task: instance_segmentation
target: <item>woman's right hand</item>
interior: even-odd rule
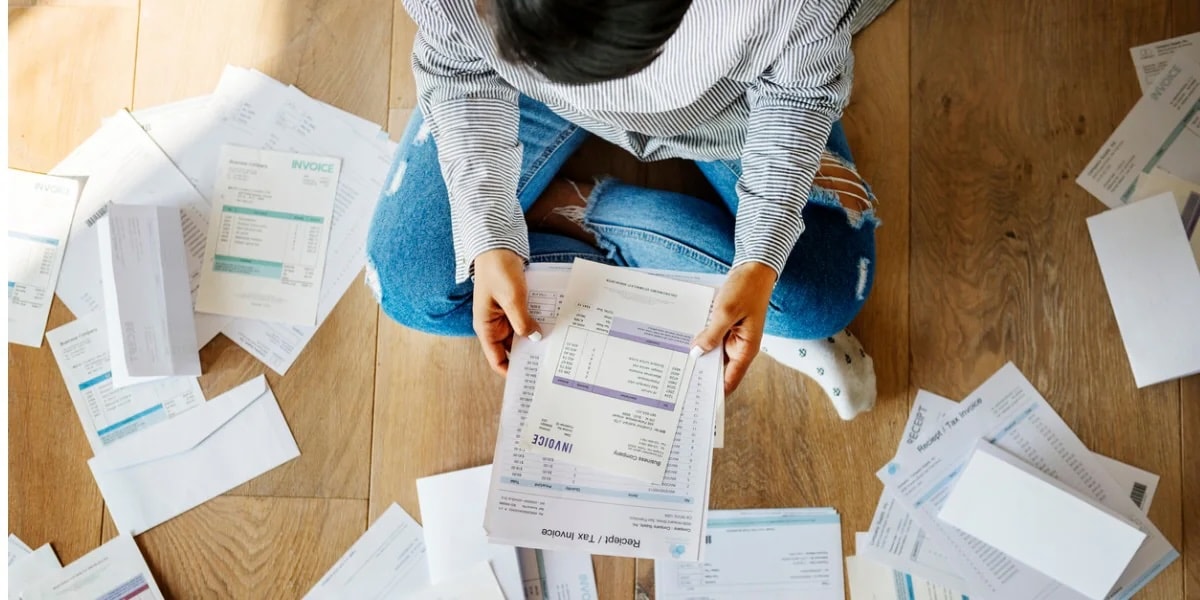
[[[475,258],[474,274],[473,326],[489,364],[498,373],[506,377],[508,368],[508,354],[515,336],[529,337],[536,340],[541,338],[537,321],[530,316],[527,305],[527,290],[523,259],[513,251],[504,249],[486,251]]]

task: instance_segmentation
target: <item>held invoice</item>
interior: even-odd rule
[[[8,169],[8,200],[8,306],[9,342],[40,348],[81,185],[77,180]]]
[[[315,326],[333,207],[342,162],[337,159],[225,146],[222,151],[196,308],[200,312]]]
[[[485,526],[491,541],[527,547],[668,560],[700,560],[704,525],[709,495],[716,399],[722,395],[720,353],[714,352],[699,358],[685,399],[663,482],[652,485],[524,451],[519,442],[537,379],[545,342],[538,344],[518,339],[511,354],[498,435]],[[538,263],[527,270],[528,302],[532,316],[545,328],[552,327],[562,303],[570,266]],[[722,277],[708,274],[660,272],[656,273],[705,286],[715,286]]]
[[[544,339],[545,350],[527,422],[520,436],[521,447],[530,452],[652,483],[661,483],[666,470],[684,397],[697,357],[690,353],[690,339],[704,327],[715,291],[710,287],[658,277],[645,273],[577,259],[573,266],[557,322]]]

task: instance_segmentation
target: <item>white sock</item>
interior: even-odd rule
[[[782,364],[813,378],[829,397],[839,416],[844,420],[850,420],[859,414],[873,408],[877,394],[873,361],[856,338],[847,331],[842,331],[829,338],[816,340],[797,340],[764,335],[761,350]]]

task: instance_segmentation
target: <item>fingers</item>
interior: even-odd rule
[[[504,312],[515,334],[524,337],[528,337],[536,341],[540,340],[540,333],[538,323],[529,313],[524,288],[520,294],[511,296],[507,298],[499,299],[500,306]]]
[[[720,346],[724,343],[726,335],[741,317],[719,305],[713,311],[708,326],[692,340],[693,347],[691,352],[695,353],[705,354]]]
[[[728,360],[725,369],[725,394],[731,394],[740,384],[761,347],[763,326],[756,317],[748,317],[732,328],[727,338],[725,347]]]

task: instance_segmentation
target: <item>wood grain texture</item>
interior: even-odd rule
[[[302,597],[360,536],[367,528],[366,500],[222,496],[138,536],[138,545],[159,586],[168,598],[176,600],[197,599],[295,600]],[[108,541],[116,535],[116,528],[106,513],[103,540]]]
[[[956,398],[966,394],[1009,359],[1016,364],[1091,449],[1163,475],[1150,517],[1177,548],[1181,541],[1179,388],[1177,383],[1135,389],[1085,226],[1085,218],[1102,210],[1101,204],[1075,185],[1073,180],[1139,96],[1128,52],[1130,46],[1164,37],[1165,0],[1134,2],[1089,1],[980,3],[964,1],[912,4],[912,319],[911,352],[913,384]],[[1183,597],[1181,566],[1175,563],[1138,597],[1171,599]]]
[[[43,172],[51,168],[98,127],[101,119],[129,103],[132,91],[134,51],[138,16],[135,8],[82,6],[69,8],[36,8],[9,10],[10,167]],[[85,462],[92,453],[49,347],[45,343],[38,349],[8,345],[9,389],[9,463],[9,529],[34,547],[50,541],[62,562],[74,560],[94,547],[99,539],[103,503]],[[52,306],[47,331],[73,320],[69,312],[57,299]]]
[[[226,64],[257,68],[283,82],[293,84],[311,96],[380,124],[386,123],[390,56],[392,3],[388,0],[372,0],[353,5],[335,2],[300,2],[293,0],[187,0],[150,0],[143,2],[134,101],[136,107],[149,106],[211,92]],[[366,498],[369,481],[370,424],[373,399],[376,306],[366,286],[353,285],[285,378],[271,374],[269,380],[302,451],[300,458],[235,490],[235,494]],[[266,368],[222,336],[201,353],[205,374],[201,384],[210,398],[262,372]]]

